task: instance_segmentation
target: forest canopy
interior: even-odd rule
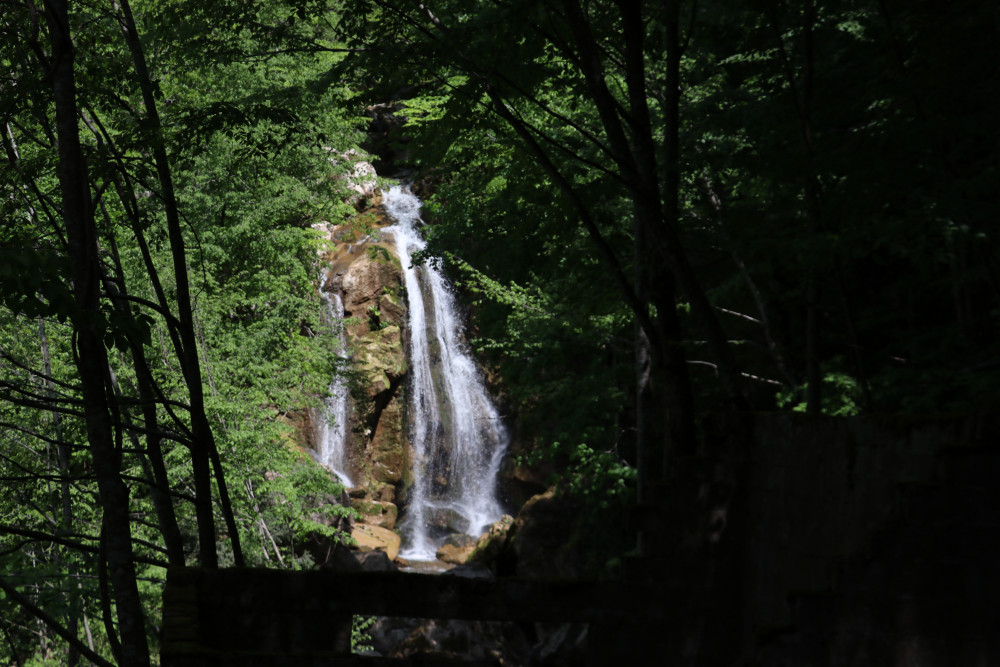
[[[997,242],[999,82],[986,63],[1000,61],[995,8],[967,0],[947,6],[890,0],[716,1],[352,0],[72,2],[6,1],[0,23],[0,425],[0,654],[19,664],[147,664],[155,658],[160,594],[167,564],[309,566],[295,541],[311,531],[332,535],[340,505],[327,503],[326,518],[305,507],[341,492],[338,484],[289,445],[291,415],[322,397],[338,364],[316,289],[317,222],[339,224],[355,214],[344,183],[375,106],[393,109],[403,128],[367,149],[382,153],[387,175],[403,175],[426,193],[427,261],[442,262],[459,286],[472,325],[469,337],[516,424],[517,454],[605,510],[637,501],[707,440],[740,429],[738,416],[766,410],[829,415],[958,413],[988,410],[1000,401],[1000,283]]]
[[[409,166],[435,185],[426,206],[432,248],[460,277],[474,306],[476,345],[495,365],[527,433],[536,438],[535,452],[563,461],[604,461],[619,477],[619,462],[659,476],[673,454],[692,453],[719,411],[789,410],[828,415],[952,413],[987,409],[997,401],[997,148],[989,127],[1000,102],[995,79],[963,64],[997,55],[994,11],[972,2],[949,7],[947,21],[927,3],[845,2],[516,2],[414,4],[386,0],[346,3],[340,30],[351,49],[343,70],[364,82],[362,101],[403,97]]]

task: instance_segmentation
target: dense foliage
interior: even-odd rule
[[[0,474],[5,492],[0,508],[0,653],[3,664],[74,664],[82,658],[97,663],[143,664],[159,633],[160,595],[167,565],[247,563],[295,568],[309,563],[299,544],[307,534],[335,535],[340,506],[325,499],[339,496],[339,486],[293,444],[291,420],[326,390],[334,365],[332,338],[315,290],[317,222],[342,220],[349,213],[342,179],[351,166],[344,152],[357,143],[355,123],[333,111],[340,88],[317,84],[338,56],[330,49],[295,55],[295,45],[321,35],[322,20],[301,21],[298,3],[117,3],[100,6],[7,3],[0,27],[0,130],[5,151],[0,179]],[[81,300],[80,265],[96,274],[93,309]],[[59,119],[72,106],[82,161],[66,153],[72,130]],[[73,234],[89,228],[93,254],[82,261]],[[69,198],[65,185],[74,178],[86,192],[82,207]],[[114,504],[126,519],[126,541],[115,541]],[[57,72],[71,42],[73,80]],[[99,333],[104,356],[84,342],[91,326]],[[94,392],[103,405],[92,411]]]
[[[690,370],[697,421],[725,405],[846,415],[867,412],[945,412],[986,409],[997,401],[997,152],[989,120],[1000,111],[996,79],[969,65],[997,55],[994,11],[975,2],[948,9],[948,22],[929,4],[862,1],[728,3],[518,2],[412,4],[388,1],[353,3],[344,28],[359,52],[348,61],[380,85],[367,92],[385,96],[409,84],[413,97],[404,101],[412,166],[436,183],[427,207],[433,250],[448,259],[472,295],[480,348],[490,355],[527,431],[563,455],[579,447],[622,454],[633,463],[636,398],[633,324],[640,316],[615,283],[619,266],[640,299],[645,279],[654,293],[643,307],[657,319],[656,283],[665,279],[648,262],[667,264],[678,285],[676,341]],[[642,215],[641,166],[630,172],[617,147],[620,140],[637,156],[652,152],[663,227],[676,224],[679,253],[646,251],[656,240],[635,222]],[[661,436],[685,409],[660,377],[657,422]],[[677,258],[690,263],[697,280],[685,283]],[[735,369],[744,403],[725,387]],[[714,317],[726,340],[724,355],[715,343]],[[618,263],[604,262],[602,241],[610,247]],[[713,313],[697,312],[701,289]],[[589,231],[582,209],[597,222],[599,236]],[[678,119],[673,123],[670,94],[676,87]]]

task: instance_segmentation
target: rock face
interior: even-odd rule
[[[324,289],[339,296],[344,306],[346,342],[350,359],[351,422],[345,445],[348,472],[357,487],[351,490],[351,503],[360,513],[359,522],[387,529],[394,528],[398,511],[397,502],[407,481],[406,406],[403,388],[407,372],[407,363],[403,332],[406,314],[401,267],[392,244],[380,240],[379,227],[385,222],[374,209],[362,212],[347,224],[329,228],[327,250],[322,256],[326,268]]]
[[[529,499],[520,510],[516,519],[506,515],[492,525],[486,533],[480,537],[466,562],[486,566],[498,576],[515,576],[533,578],[573,578],[597,574],[587,552],[594,547],[585,539],[587,530],[581,522],[581,509],[578,502],[568,496],[559,494],[554,487]]]
[[[555,494],[555,489],[550,489],[544,493],[534,496],[523,506],[515,522],[510,541],[516,561],[517,573],[526,576],[555,576],[570,577],[577,576],[578,561],[572,551],[573,517],[579,510]]]
[[[511,515],[504,515],[487,530],[476,542],[466,562],[486,564],[496,571],[504,568],[497,567],[507,543],[508,538],[514,526],[515,520]]]

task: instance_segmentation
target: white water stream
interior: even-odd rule
[[[383,230],[393,235],[403,269],[408,302],[410,358],[410,441],[415,458],[405,520],[401,523],[404,542],[402,556],[414,560],[434,560],[438,541],[452,531],[477,536],[502,515],[502,509],[496,497],[496,481],[509,438],[501,419],[486,392],[480,373],[461,340],[461,322],[451,289],[445,277],[429,263],[413,267],[411,256],[426,246],[418,231],[421,200],[397,185],[384,194],[383,205],[396,224]]]
[[[345,487],[354,487],[353,481],[347,476],[344,455],[349,415],[348,387],[342,373],[335,373],[329,387],[327,396],[317,422],[317,460],[335,473]],[[346,345],[343,326],[344,312],[343,303],[339,295],[327,293],[324,288],[327,278],[323,274],[319,291],[322,299],[327,307],[329,321],[336,330],[337,336],[337,356],[342,359],[347,357]]]

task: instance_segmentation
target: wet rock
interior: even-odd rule
[[[370,462],[371,480],[369,484],[385,496],[389,495],[386,491],[386,487],[401,482],[404,476],[407,460],[405,446],[404,412],[401,398],[394,397],[379,412],[373,435],[367,449],[367,458]]]
[[[396,490],[394,485],[390,483],[381,483],[373,485],[372,494],[372,499],[381,502],[391,503],[396,504]]]
[[[443,544],[460,548],[474,547],[476,543],[476,538],[466,534],[456,534],[448,537]]]
[[[407,470],[405,397],[402,390],[407,371],[407,361],[402,332],[406,314],[402,298],[402,269],[390,240],[379,241],[373,227],[379,223],[366,213],[356,224],[346,224],[334,231],[333,238],[338,241],[329,258],[325,288],[339,294],[345,308],[347,346],[351,353],[351,387],[352,415],[346,446],[346,456],[352,463],[352,478],[363,491],[352,490],[353,499],[395,504],[398,486],[403,485]],[[386,505],[375,514],[371,505],[362,508],[364,513],[374,517],[368,521],[390,529],[395,525],[396,513]]]
[[[376,331],[367,332],[354,341],[354,357],[360,366],[360,370],[373,377],[373,386],[376,382],[382,384],[375,392],[389,388],[392,380],[400,378],[407,370],[407,363],[403,349],[402,332],[399,326],[393,324]]]
[[[349,265],[343,272],[340,283],[346,313],[360,320],[348,326],[348,333],[353,336],[359,336],[370,330],[368,318],[369,311],[380,310],[380,300],[383,295],[398,293],[401,283],[401,268],[398,259],[383,247],[368,245],[360,256],[352,257]]]
[[[464,563],[472,553],[475,548],[476,541],[470,536],[463,534],[456,534],[448,537],[436,553],[436,557],[440,560],[447,563],[460,564]]]
[[[469,527],[469,521],[457,511],[446,508],[431,509],[427,518],[427,525],[432,536],[438,538],[457,533],[464,533]]]
[[[379,296],[378,303],[378,307],[380,314],[380,321],[384,324],[402,327],[405,322],[405,316],[406,308],[402,301],[398,296],[391,293],[384,293]]]

